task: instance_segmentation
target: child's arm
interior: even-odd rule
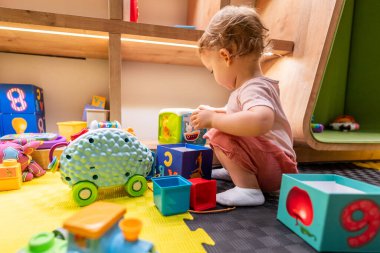
[[[219,113],[226,113],[226,106],[224,107],[217,108],[206,105],[201,105],[196,109],[201,110],[207,110]]]
[[[194,112],[191,117],[191,123],[195,129],[208,128],[215,128],[221,131],[232,135],[241,136],[258,136],[264,134],[272,129],[273,124],[274,120],[274,113],[272,109],[266,106],[256,106],[247,111],[243,111],[235,113],[229,114],[216,113],[212,111],[206,110],[199,110]]]

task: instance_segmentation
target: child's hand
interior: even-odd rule
[[[209,110],[203,109],[201,110],[197,110],[193,112],[190,118],[191,125],[196,129],[211,128],[213,119],[216,113],[216,112]]]

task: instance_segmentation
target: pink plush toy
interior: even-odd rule
[[[32,180],[35,177],[39,177],[45,174],[46,172],[40,165],[33,161],[30,155],[33,151],[39,147],[43,143],[40,141],[31,141],[22,145],[15,142],[4,142],[0,143],[0,163],[5,159],[16,159],[21,165],[23,180],[24,182]]]

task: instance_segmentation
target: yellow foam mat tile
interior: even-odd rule
[[[362,167],[367,168],[380,170],[380,162],[354,162],[354,164],[360,167]]]
[[[4,191],[0,192],[0,252],[5,253],[12,253],[26,246],[32,235],[42,232],[51,231],[62,226],[63,221],[72,215],[80,209],[71,197],[71,189],[61,181],[59,173],[47,173],[46,175],[23,184],[21,190]],[[115,188],[110,190],[104,190],[99,193],[98,201],[100,200],[117,203],[126,207],[127,211],[125,217],[136,217],[142,220],[144,225],[139,238],[153,242],[158,252],[163,253],[199,253],[206,252],[202,244],[216,245],[210,237],[203,229],[198,229],[192,232],[183,220],[194,218],[188,213],[170,216],[163,216],[155,206],[153,200],[153,192],[148,189],[142,197],[132,198],[128,197],[122,188]]]

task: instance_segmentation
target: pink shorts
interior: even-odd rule
[[[298,173],[297,164],[295,160],[284,152],[283,150],[268,140],[262,137],[240,137],[227,134],[215,129],[210,129],[205,136],[205,138],[209,139],[211,147],[213,148],[217,147],[229,158],[235,162],[239,167],[251,170],[255,173],[259,184],[262,191],[266,192],[275,191],[280,189],[282,174],[285,173]]]

